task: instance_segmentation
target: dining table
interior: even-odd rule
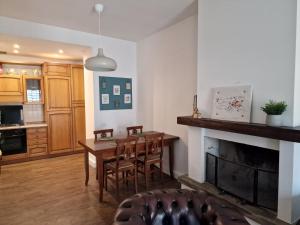
[[[78,143],[84,148],[84,156],[85,178],[85,184],[87,187],[89,180],[89,153],[95,156],[96,160],[99,188],[99,201],[102,202],[103,200],[103,179],[104,173],[103,168],[104,158],[112,157],[116,155],[116,138],[122,138],[121,136],[119,137],[107,138],[96,142],[94,138],[84,140],[80,140]],[[167,148],[169,151],[169,169],[170,175],[173,179],[174,177],[173,171],[174,167],[174,142],[180,137],[164,133],[164,150]],[[145,152],[146,145],[144,136],[148,134],[161,133],[156,131],[146,131],[139,134],[132,135],[139,137],[137,145],[137,152]]]

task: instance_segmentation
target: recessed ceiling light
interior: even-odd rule
[[[63,54],[65,52],[61,49],[60,48],[58,52],[61,54]]]
[[[19,54],[19,50],[15,49],[12,51],[17,54],[18,52]]]
[[[14,44],[13,47],[17,49],[21,48],[20,47],[20,45],[16,44]]]

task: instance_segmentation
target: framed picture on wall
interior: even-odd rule
[[[120,95],[120,85],[113,85],[113,95]]]
[[[130,82],[126,82],[126,88],[127,90],[131,90],[131,83]]]
[[[131,94],[125,94],[124,97],[124,103],[126,104],[130,104],[131,102]]]
[[[107,104],[105,105],[109,104],[109,94],[102,94],[101,96],[102,104]]]
[[[234,121],[243,122],[250,122],[251,111],[252,97],[252,85],[236,85],[238,86],[219,87],[213,88],[213,99],[212,118],[217,119]]]
[[[132,92],[133,87],[132,86],[132,78],[114,77],[99,76],[99,94],[100,106],[100,110],[115,110],[132,109],[132,103],[133,99]]]

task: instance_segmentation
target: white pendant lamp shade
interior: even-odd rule
[[[98,53],[96,56],[88,58],[85,62],[85,68],[92,71],[112,71],[116,70],[117,66],[117,64],[115,60],[111,58],[104,56],[102,48],[98,48]],[[103,9],[104,8],[102,4],[96,4],[95,6],[95,10],[98,14],[99,18],[99,41],[100,39],[100,16]]]
[[[116,70],[117,66],[117,64],[115,60],[111,58],[104,56],[102,47],[101,49],[99,47],[97,56],[92,57],[87,59],[85,62],[85,68],[89,70],[96,71],[112,71]]]

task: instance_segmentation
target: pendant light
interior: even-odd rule
[[[92,71],[115,71],[117,67],[117,64],[115,60],[111,58],[105,56],[102,48],[98,48],[98,53],[96,56],[88,58],[85,62],[85,68]],[[100,16],[103,11],[104,6],[101,4],[96,4],[95,6],[95,10],[98,14],[99,18],[99,28],[98,32],[99,36],[99,41],[101,37],[100,30]]]

